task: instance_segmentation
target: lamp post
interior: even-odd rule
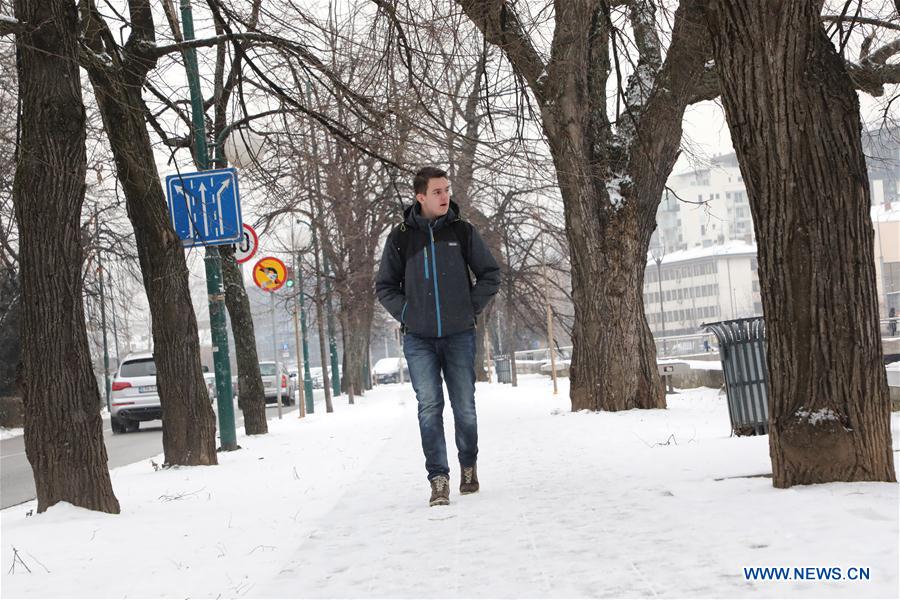
[[[301,262],[298,254],[293,247],[293,224],[292,227],[292,256],[295,261],[294,271],[296,280],[297,293],[295,297],[295,334],[296,332],[296,317],[299,311],[301,329],[303,361],[304,397],[301,402],[305,401],[305,412],[309,414],[314,413],[314,403],[313,390],[309,360],[307,317],[305,308],[304,291]],[[314,239],[316,234],[311,224],[301,219],[295,219],[296,223],[308,225]]]

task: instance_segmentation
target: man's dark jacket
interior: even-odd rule
[[[408,332],[425,337],[444,337],[474,328],[476,318],[500,288],[500,270],[485,243],[472,225],[459,219],[459,206],[451,201],[448,213],[431,223],[420,215],[420,204],[416,202],[404,211],[405,222],[392,230],[386,243],[376,281],[376,292],[379,300],[391,315],[403,324]],[[459,236],[458,232],[463,227],[467,228],[468,236]],[[475,284],[470,283],[469,268],[475,276]],[[402,260],[404,239],[406,262]],[[461,246],[467,243],[467,253]]]

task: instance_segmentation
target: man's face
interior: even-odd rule
[[[420,204],[421,212],[422,216],[428,219],[434,219],[445,215],[449,209],[450,195],[449,189],[450,187],[449,180],[445,177],[429,179],[427,189],[425,194],[417,193],[416,198]]]

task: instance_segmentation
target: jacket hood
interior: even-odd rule
[[[427,231],[429,224],[429,220],[421,216],[420,209],[420,204],[417,200],[411,205],[404,210],[404,222],[410,227]],[[440,229],[460,219],[460,210],[458,205],[451,199],[449,203],[449,208],[447,213],[443,216],[435,220],[434,227],[435,230]]]

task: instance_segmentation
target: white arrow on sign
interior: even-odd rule
[[[199,188],[201,195],[201,208],[203,216],[204,224],[204,238],[209,237],[209,229],[208,216],[206,194],[206,188],[205,184],[201,181]]]

